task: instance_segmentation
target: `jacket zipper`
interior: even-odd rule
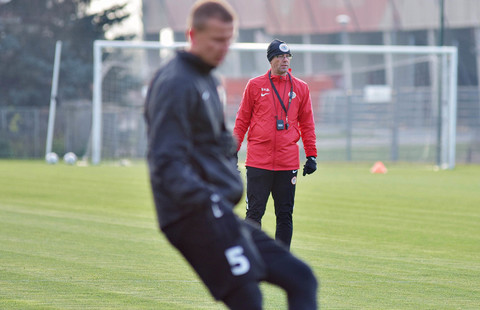
[[[274,145],[273,149],[272,162],[272,171],[275,171],[275,166],[276,148],[276,142],[278,131],[275,123],[274,134],[274,139],[273,143]],[[274,101],[275,103],[275,99],[274,97]]]

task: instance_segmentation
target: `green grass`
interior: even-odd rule
[[[294,217],[294,233],[292,251],[311,265],[321,282],[320,302],[323,309],[478,309],[480,300],[480,166],[458,166],[454,171],[437,171],[423,165],[387,164],[389,171],[387,175],[373,175],[369,173],[370,164],[322,163],[315,174],[305,177],[299,176]],[[97,167],[49,166],[39,161],[0,161],[0,309],[226,309],[214,301],[189,267],[158,231],[145,165],[137,163],[130,167],[118,167],[112,164],[104,164]],[[263,283],[265,309],[286,309],[285,295],[277,288]],[[269,204],[263,227],[272,235],[274,228],[273,205]],[[245,206],[242,202],[236,209],[242,215]]]

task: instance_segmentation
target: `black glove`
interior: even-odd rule
[[[233,161],[235,164],[236,169],[239,174],[241,174],[241,172],[238,165],[238,151],[234,153],[233,157]]]
[[[317,168],[316,157],[312,156],[310,156],[308,157],[303,169],[303,176],[308,175],[306,174],[311,174],[316,171]]]

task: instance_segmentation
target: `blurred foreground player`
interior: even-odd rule
[[[267,281],[284,289],[287,293],[289,309],[316,309],[317,282],[310,268],[257,228],[239,219],[233,212],[233,208],[243,195],[243,186],[234,157],[236,144],[231,134],[225,127],[222,105],[217,91],[218,83],[211,71],[224,60],[234,34],[234,13],[226,2],[210,0],[195,3],[190,13],[187,35],[191,46],[185,51],[178,51],[175,56],[157,72],[151,83],[145,105],[145,113],[148,135],[148,160],[151,184],[160,227],[172,245],[176,247],[191,265],[208,288],[215,299],[223,301],[230,309],[253,310],[262,308],[262,296],[257,282]]]

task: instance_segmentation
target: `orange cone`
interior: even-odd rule
[[[378,174],[383,174],[387,173],[387,168],[385,166],[381,161],[377,161],[372,167],[370,170],[371,173]]]

